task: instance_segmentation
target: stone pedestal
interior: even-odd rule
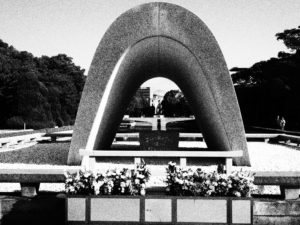
[[[21,186],[21,195],[24,197],[35,197],[37,194],[38,193],[40,184],[38,183],[22,183],[20,184]]]
[[[179,139],[179,133],[177,132],[173,132],[167,131],[169,132],[163,131],[143,131],[142,133],[141,131],[139,135],[140,139],[140,149],[143,150],[176,150],[178,149]]]

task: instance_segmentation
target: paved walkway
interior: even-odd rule
[[[159,130],[166,131],[167,124],[172,122],[176,122],[185,121],[194,120],[194,118],[181,118],[163,117],[131,117],[128,119],[136,121],[143,122],[151,123],[152,125],[152,130],[154,131]],[[158,126],[158,120],[160,120],[161,121],[160,128]]]
[[[159,118],[149,117],[130,117],[129,120],[137,121],[139,122],[143,122],[150,123],[152,126],[152,130],[155,130],[153,131],[157,130],[157,119]]]

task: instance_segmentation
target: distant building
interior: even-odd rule
[[[150,87],[141,87],[137,90],[136,95],[137,96],[139,96],[146,101],[148,106],[150,106]]]
[[[152,103],[151,103],[155,108],[155,114],[161,114],[161,103],[165,94],[165,91],[161,90],[156,90],[153,92]]]

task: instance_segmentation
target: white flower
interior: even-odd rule
[[[142,179],[146,178],[145,177],[144,175],[140,174],[139,175],[138,173],[137,178]]]
[[[145,196],[146,192],[145,189],[141,189],[140,192],[141,196]]]
[[[121,182],[120,185],[120,187],[124,188],[126,186],[125,182]]]
[[[75,192],[75,190],[74,186],[72,186],[69,188],[70,192]]]
[[[177,182],[182,185],[184,182],[183,180],[179,179],[177,179]]]
[[[84,177],[87,178],[92,174],[88,172],[86,172],[85,174],[84,172]]]
[[[207,195],[210,196],[212,194],[212,190],[208,190],[210,191],[207,191]]]
[[[241,193],[237,191],[233,193],[235,194],[234,195],[238,197],[241,197]]]
[[[135,184],[140,184],[140,180],[139,179],[135,179]]]
[[[108,180],[108,185],[111,187],[115,186],[114,185],[113,181],[111,179],[109,182]]]

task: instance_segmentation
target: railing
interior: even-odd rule
[[[180,166],[185,167],[187,163],[187,158],[196,158],[194,157],[203,158],[209,157],[212,158],[225,158],[225,161],[227,174],[230,174],[232,171],[232,159],[236,157],[242,157],[243,153],[242,151],[174,151],[170,151],[172,150],[166,151],[136,151],[120,150],[116,151],[110,150],[92,150],[80,149],[80,155],[87,157],[83,161],[86,168],[91,170],[95,169],[96,157],[130,157],[134,158],[134,163],[141,163],[141,158],[152,157],[162,158],[169,157],[173,157],[180,158]]]

